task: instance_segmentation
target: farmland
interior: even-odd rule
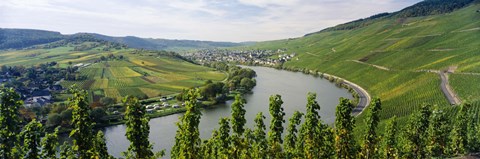
[[[177,93],[184,89],[203,85],[207,80],[218,81],[222,81],[226,77],[224,73],[218,72],[212,69],[190,63],[170,55],[157,52],[141,51],[126,48],[118,49],[104,50],[102,45],[87,50],[77,51],[74,48],[79,46],[92,45],[92,41],[76,44],[69,44],[54,48],[45,49],[41,48],[18,50],[6,50],[0,52],[0,61],[1,65],[17,66],[23,66],[27,67],[49,62],[58,62],[57,67],[69,67],[81,63],[90,65],[79,67],[78,76],[85,78],[78,80],[65,80],[61,82],[61,86],[68,87],[74,84],[81,88],[88,90],[92,96],[91,100],[97,100],[103,97],[110,97],[116,99],[119,103],[121,98],[127,95],[131,95],[143,98],[148,98]],[[65,94],[59,94],[60,99],[66,98]],[[106,60],[100,60],[106,57]]]
[[[149,65],[139,66],[127,60],[123,61],[107,61],[93,64],[85,68],[81,68],[80,75],[88,77],[86,80],[78,81],[64,81],[64,87],[75,83],[85,89],[93,91],[96,90],[104,90],[104,96],[114,98],[118,100],[125,96],[130,95],[136,96],[142,98],[148,98],[175,93],[185,89],[202,85],[207,80],[219,81],[224,79],[225,75],[223,73],[215,72],[209,69],[189,63],[170,58],[171,57],[166,57],[146,58],[134,58],[137,60],[143,59],[149,63]]]

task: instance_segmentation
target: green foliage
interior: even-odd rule
[[[278,95],[272,95],[270,98],[269,111],[272,118],[271,117],[270,127],[270,131],[268,132],[269,152],[269,156],[272,158],[283,158],[283,154],[282,153],[283,151],[281,146],[283,142],[282,135],[284,129],[283,126],[284,121],[285,123],[284,117],[285,115],[284,110],[282,106],[283,102],[280,95],[276,94]]]
[[[93,130],[93,123],[90,117],[90,107],[87,100],[87,92],[83,90],[78,90],[73,87],[69,90],[73,93],[73,97],[69,99],[70,108],[73,110],[72,115],[72,124],[73,128],[69,136],[73,138],[73,144],[72,149],[79,158],[89,158],[93,155],[94,149],[93,151],[94,146],[93,142],[95,137]]]
[[[425,150],[427,138],[427,131],[429,126],[430,116],[432,114],[431,105],[423,105],[420,112],[414,113],[410,118],[406,126],[403,131],[402,138],[403,146],[401,152],[402,157],[410,158],[415,157],[424,158],[427,153],[426,148]]]
[[[101,159],[113,159],[113,156],[109,155],[108,153],[107,146],[105,140],[104,133],[102,131],[98,131],[94,142],[95,157]]]
[[[395,14],[400,17],[415,17],[422,16],[433,15],[451,12],[457,9],[462,8],[470,4],[476,0],[426,0],[412,6],[406,8]]]
[[[41,158],[46,159],[56,159],[57,157],[56,155],[58,143],[58,134],[59,128],[57,127],[53,133],[46,134],[42,140],[41,143],[42,147],[41,154]]]
[[[397,117],[395,116],[388,120],[385,130],[385,133],[383,137],[382,150],[382,154],[381,158],[391,158],[391,159],[395,158],[399,158],[398,154],[397,141],[396,143],[397,133]]]
[[[324,157],[329,157],[328,152],[323,150],[326,150],[327,143],[323,140],[327,135],[322,133],[326,130],[323,130],[324,127],[321,121],[321,117],[319,116],[320,106],[316,100],[316,93],[309,93],[307,97],[306,113],[305,117],[305,121],[302,125],[300,130],[299,141],[304,141],[297,143],[297,148],[306,156],[302,156],[310,159]]]
[[[178,129],[175,138],[175,144],[171,152],[171,158],[179,158],[192,159],[199,158],[199,152],[201,144],[201,140],[199,136],[199,129],[198,127],[200,122],[201,114],[199,106],[197,103],[197,98],[199,97],[199,93],[197,89],[193,89],[188,92],[186,97],[188,101],[185,102],[186,112],[181,118],[179,123],[177,123]]]
[[[460,109],[457,114],[456,119],[453,125],[452,131],[450,132],[449,143],[450,148],[449,149],[450,154],[457,155],[462,155],[466,153],[468,148],[467,133],[468,128],[467,128],[469,121],[468,114],[469,108],[472,106],[469,104],[461,104]]]
[[[430,117],[430,121],[428,129],[428,137],[426,143],[426,148],[428,153],[427,157],[436,156],[441,158],[446,157],[447,154],[448,137],[449,132],[451,129],[448,117],[442,109],[441,109],[437,106],[435,106],[433,111]]]
[[[150,127],[148,123],[150,119],[146,115],[146,111],[145,107],[140,104],[137,98],[130,96],[124,98],[123,102],[127,109],[125,113],[126,127],[127,125],[126,136],[131,143],[128,149],[128,151],[123,153],[124,156],[128,158],[153,158],[154,154],[152,150],[153,148],[148,139],[150,131]]]
[[[59,156],[61,156],[58,158],[63,159],[76,159],[75,155],[72,148],[69,144],[69,143],[65,141],[60,147],[60,152]]]
[[[255,141],[252,147],[253,151],[252,156],[254,158],[266,158],[268,150],[268,144],[266,134],[265,132],[266,128],[264,121],[265,117],[262,112],[259,112],[256,116],[254,120],[255,123],[253,135],[253,140]]]
[[[341,98],[339,104],[336,109],[335,130],[335,144],[336,158],[351,159],[355,158],[357,153],[355,140],[354,139],[353,132],[355,120],[351,114],[354,106],[351,103],[349,99]]]
[[[243,97],[239,94],[235,96],[235,100],[232,104],[231,106],[232,112],[231,114],[232,118],[231,123],[232,121],[232,126],[233,132],[237,134],[238,135],[240,135],[244,133],[245,129],[244,127],[246,123],[245,115],[246,111],[244,107],[244,104],[247,102],[242,98]]]
[[[218,135],[217,136],[216,141],[218,145],[218,152],[217,157],[222,158],[230,158],[228,157],[232,155],[229,154],[231,147],[236,145],[231,145],[230,133],[230,129],[229,122],[228,118],[221,118],[219,122],[220,127],[218,131]]]
[[[380,99],[376,98],[374,98],[371,102],[369,107],[368,110],[369,111],[367,116],[366,123],[366,131],[364,135],[364,139],[362,145],[360,156],[362,158],[368,159],[372,158],[376,158],[376,155],[378,155],[377,151],[378,147],[376,147],[378,140],[377,133],[376,135],[376,130],[379,122],[379,118],[378,113],[381,109],[381,103]]]
[[[41,134],[43,131],[42,129],[43,127],[41,123],[35,120],[33,120],[27,124],[23,129],[20,135],[24,142],[22,148],[23,146],[23,151],[24,153],[23,158],[28,159],[38,159],[41,157],[39,151],[40,153],[40,140]]]
[[[18,127],[19,121],[18,116],[18,111],[19,107],[24,103],[20,99],[20,95],[11,88],[0,88],[0,146],[0,158],[14,158],[15,152],[20,151],[15,148],[16,134],[19,132]]]
[[[23,29],[0,29],[0,35],[2,35],[2,39],[0,41],[0,49],[18,49],[28,47],[35,45],[48,43],[60,40],[65,36],[62,35],[58,32],[54,32],[37,30]]]
[[[247,151],[246,149],[249,145],[242,136],[245,131],[245,127],[244,127],[247,121],[246,122],[245,115],[246,111],[244,107],[245,101],[240,94],[239,94],[235,96],[235,101],[232,103],[231,108],[232,109],[231,113],[231,117],[232,129],[235,134],[233,135],[231,140],[232,140],[234,146],[232,146],[232,150],[231,154],[232,158],[240,158],[242,154],[246,152]]]
[[[287,133],[285,137],[284,147],[285,153],[285,157],[288,158],[294,158],[298,157],[301,152],[302,151],[296,148],[297,138],[297,131],[298,133],[297,126],[301,123],[301,119],[303,115],[303,113],[296,111],[295,111],[293,115],[289,120],[289,124],[287,128]]]

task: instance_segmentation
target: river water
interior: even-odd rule
[[[317,100],[321,107],[320,114],[323,121],[330,124],[334,122],[335,107],[338,103],[340,97],[343,97],[352,99],[351,95],[346,89],[338,88],[333,84],[326,80],[297,72],[292,72],[263,67],[247,67],[254,70],[257,74],[256,80],[258,85],[253,89],[253,93],[244,95],[244,98],[248,101],[245,105],[247,122],[247,126],[253,128],[253,120],[258,112],[263,112],[266,117],[265,123],[268,130],[270,118],[268,110],[269,102],[269,97],[274,94],[280,94],[284,102],[283,107],[286,114],[285,119],[288,123],[288,118],[292,115],[295,110],[305,112],[306,98],[308,92],[312,92],[317,93]],[[157,151],[163,149],[167,150],[165,158],[169,158],[171,148],[174,143],[174,139],[177,128],[175,124],[179,119],[182,114],[176,114],[152,119],[150,121],[150,140],[154,145],[154,150]],[[202,110],[202,114],[200,126],[200,134],[203,139],[209,138],[213,129],[218,129],[218,122],[221,117],[230,117],[230,105],[232,101],[228,101],[224,104],[211,108]],[[126,151],[129,145],[129,141],[125,138],[126,125],[117,125],[104,128],[103,130],[106,138],[109,153],[117,157],[121,157],[121,152]],[[285,122],[284,127],[289,124]]]

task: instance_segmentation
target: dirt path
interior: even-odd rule
[[[382,66],[373,64],[367,63],[360,61],[356,60],[352,60],[350,61],[357,62],[358,63],[367,65],[372,66],[379,69],[389,71],[392,69]]]
[[[451,105],[458,105],[462,102],[461,101],[457,95],[455,94],[453,90],[450,86],[448,80],[448,73],[444,72],[445,71],[440,71],[439,74],[441,78],[442,82],[441,83],[441,89],[444,94],[448,100]]]
[[[318,57],[320,56],[309,52],[305,52],[308,54],[316,57]]]

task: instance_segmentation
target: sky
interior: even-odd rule
[[[397,11],[421,1],[422,0],[0,0],[0,28],[22,28],[58,31],[64,34],[71,34],[81,32],[96,33],[113,36],[135,36],[149,38],[182,39],[237,42],[250,41],[263,41],[299,37],[305,34],[318,31],[322,29],[379,13]]]

